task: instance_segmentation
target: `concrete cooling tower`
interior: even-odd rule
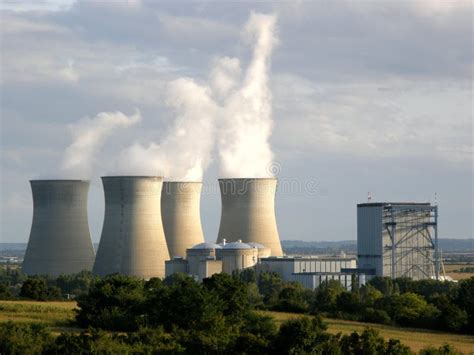
[[[30,235],[22,268],[23,272],[29,275],[46,275],[57,276],[61,274],[71,274],[86,270],[91,270],[94,262],[94,250],[88,225],[87,204],[89,185],[89,181],[75,180],[30,180],[33,197],[33,217]]]
[[[204,237],[201,224],[200,213],[200,197],[202,186],[202,182],[164,182],[163,185],[161,201],[161,212],[164,230],[169,252],[171,258],[176,257],[186,257],[186,250],[197,244],[204,243]]]
[[[103,228],[93,272],[101,276],[113,273],[118,273],[135,276],[146,279],[165,276],[165,261],[169,259],[169,255],[162,224],[161,213],[161,195],[163,179],[159,177],[115,176],[102,177],[105,199],[105,212]]]
[[[277,180],[273,178],[237,178],[233,179],[219,179],[219,183],[221,192],[222,208],[220,225],[217,243],[221,243],[224,239],[228,242],[235,242],[240,239],[243,243],[253,242],[261,244],[270,249],[272,256],[279,256],[283,255],[276,223],[274,202],[276,190]]]

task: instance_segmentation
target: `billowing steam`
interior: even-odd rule
[[[221,175],[225,177],[267,177],[272,175],[268,170],[273,157],[269,143],[272,127],[271,93],[269,89],[268,80],[272,50],[277,41],[275,35],[276,16],[272,15],[252,14],[245,27],[244,36],[248,43],[254,43],[253,56],[243,76],[240,61],[235,58],[224,57],[216,59],[211,71],[208,85],[199,84],[189,78],[181,78],[172,82],[168,86],[166,104],[176,112],[176,119],[173,126],[161,143],[151,143],[147,145],[136,143],[122,152],[117,163],[117,170],[121,173],[136,173],[150,175],[160,175],[170,180],[191,181],[200,181],[211,160],[216,134],[221,164]]]
[[[128,116],[120,112],[102,112],[93,118],[84,118],[68,126],[73,137],[73,143],[68,147],[64,153],[60,170],[62,175],[70,177],[76,177],[89,178],[91,177],[96,156],[99,150],[107,138],[116,130],[120,128],[126,128],[139,122],[141,118],[139,110],[132,115]]]
[[[270,59],[273,49],[277,41],[275,33],[276,16],[253,13],[246,25],[244,33],[246,40],[254,42],[253,56],[240,86],[236,89],[231,89],[236,86],[235,79],[235,72],[241,67],[225,58],[218,64],[230,70],[217,72],[226,79],[220,78],[217,82],[221,92],[226,90],[231,93],[224,102],[222,121],[219,131],[218,145],[221,164],[221,176],[226,177],[267,177],[272,175],[269,169],[273,156],[269,141],[273,126],[271,102],[272,98],[268,83],[269,79]]]
[[[166,137],[161,144],[152,143],[147,146],[135,144],[121,153],[118,170],[126,170],[137,171],[144,174],[165,176],[167,179],[185,181],[198,181],[202,180],[203,173],[210,161],[215,132],[215,121],[217,106],[211,97],[210,88],[198,84],[190,78],[180,78],[170,83],[168,87],[166,104],[176,112],[176,121]]]

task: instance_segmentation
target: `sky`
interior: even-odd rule
[[[210,74],[220,57],[238,58],[244,70],[252,61],[252,45],[241,33],[253,12],[275,16],[275,42],[268,74],[272,121],[270,141],[274,161],[269,168],[279,179],[276,206],[278,228],[282,240],[347,240],[356,238],[356,203],[366,202],[369,192],[373,201],[401,201],[436,202],[439,206],[439,235],[445,238],[473,238],[473,102],[472,79],[473,60],[472,23],[473,10],[471,1],[416,0],[410,1],[381,1],[205,2],[128,0],[120,1],[18,1],[3,0],[1,4],[1,236],[1,242],[27,242],[33,213],[29,179],[59,177],[65,154],[82,145],[72,144],[85,125],[113,113],[117,123],[92,153],[90,164],[89,220],[93,241],[98,242],[103,221],[104,203],[100,176],[113,173],[110,162],[117,160],[121,151],[133,145],[165,141],[177,118],[169,102],[169,85],[181,78],[191,78],[187,83],[205,96]],[[189,141],[206,136],[210,158],[203,179],[205,185],[201,203],[201,215],[206,240],[213,241],[217,238],[220,214],[220,198],[216,181],[221,175],[218,151],[212,137],[196,132]]]

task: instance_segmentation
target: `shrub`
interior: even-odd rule
[[[23,284],[21,288],[20,295],[21,297],[34,300],[43,301],[57,299],[61,299],[61,292],[59,288],[53,286],[49,286],[47,282],[44,278],[38,277],[29,277]]]
[[[42,353],[45,347],[52,343],[53,339],[51,335],[47,331],[45,326],[40,324],[21,324],[10,322],[0,323],[0,352],[8,354],[27,354]]]
[[[78,308],[76,316],[76,320],[80,326],[87,327],[95,327],[103,329],[127,331],[138,329],[143,322],[143,318],[141,312],[145,298],[144,297],[144,282],[140,280],[122,275],[113,275],[104,278],[95,283],[91,288],[88,294],[78,297]]]

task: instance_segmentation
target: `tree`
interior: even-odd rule
[[[263,297],[263,301],[265,305],[269,308],[273,307],[278,301],[278,296],[282,288],[284,283],[281,277],[277,273],[269,272],[263,272],[258,275],[258,286],[260,293]]]
[[[117,274],[108,276],[98,281],[92,285],[88,293],[78,297],[78,309],[76,319],[79,325],[86,327],[92,326],[103,329],[123,331],[136,330],[143,323],[143,319],[144,287],[144,281],[131,277]]]
[[[474,277],[463,280],[459,282],[459,291],[456,299],[456,303],[460,309],[464,310],[467,314],[468,318],[468,324],[466,328],[469,333],[474,334]]]
[[[390,296],[395,293],[395,288],[392,279],[388,277],[384,277],[376,276],[371,279],[368,284],[372,286],[376,289],[380,291],[384,296]],[[397,288],[398,290],[398,285]]]
[[[268,316],[264,316],[251,312],[246,315],[244,322],[240,330],[239,336],[237,338],[231,353],[244,354],[267,354],[277,334],[277,327],[273,318]]]
[[[311,313],[326,312],[332,312],[336,311],[336,302],[338,295],[345,291],[345,290],[338,280],[331,280],[323,282],[315,291],[314,297],[311,306]]]
[[[7,354],[31,354],[42,353],[44,348],[53,341],[53,337],[46,331],[46,326],[39,324],[28,324],[14,323],[10,321],[4,323],[0,323],[0,352]]]
[[[354,314],[358,313],[362,311],[362,306],[360,298],[359,293],[355,292],[342,292],[337,296],[336,301],[336,306],[338,311]]]
[[[185,330],[208,330],[210,334],[223,327],[224,317],[224,302],[218,297],[217,292],[213,293],[190,277],[186,275],[182,274],[165,279],[163,283],[163,287],[159,287],[149,294],[145,306],[147,318],[147,325],[153,327],[163,326],[166,331],[170,331],[174,328],[181,328]]]
[[[242,281],[238,277],[234,277],[225,273],[215,274],[211,277],[203,280],[203,286],[212,293],[216,295],[221,301],[224,316],[227,317],[230,322],[235,325],[241,322],[246,314],[250,311],[251,307],[249,300],[248,285]]]
[[[300,284],[296,283],[290,283],[285,285],[278,295],[278,301],[274,308],[275,310],[291,312],[302,313],[309,311],[309,304],[308,300],[312,296],[308,297],[306,290]],[[309,293],[312,295],[312,292]]]
[[[68,275],[61,275],[56,278],[55,282],[56,286],[60,288],[63,294],[67,294],[78,295],[82,294],[87,293],[90,287],[96,278],[92,274],[90,271],[83,271],[76,274]]]
[[[25,298],[42,301],[61,298],[60,288],[49,286],[47,282],[44,278],[40,277],[29,277],[23,284],[20,291],[20,296]]]
[[[462,353],[457,351],[455,348],[448,344],[446,344],[438,348],[430,347],[423,349],[419,352],[419,355],[461,355]]]
[[[319,353],[331,336],[324,332],[327,328],[319,316],[312,317],[314,318],[304,317],[287,321],[282,324],[275,340],[274,345],[274,351],[277,353],[291,354],[314,353]]]
[[[444,330],[455,331],[462,331],[468,324],[468,317],[467,312],[459,307],[446,295],[442,294],[437,296],[434,300],[434,304],[440,311],[439,322],[438,327]]]
[[[363,285],[359,290],[359,293],[361,301],[367,307],[372,307],[375,305],[376,301],[382,298],[383,298],[383,293],[370,284],[365,284],[367,285]]]
[[[440,312],[435,306],[428,304],[423,297],[414,293],[409,292],[399,295],[393,295],[390,299],[390,316],[399,324],[403,326],[410,326],[431,327],[435,324]]]

